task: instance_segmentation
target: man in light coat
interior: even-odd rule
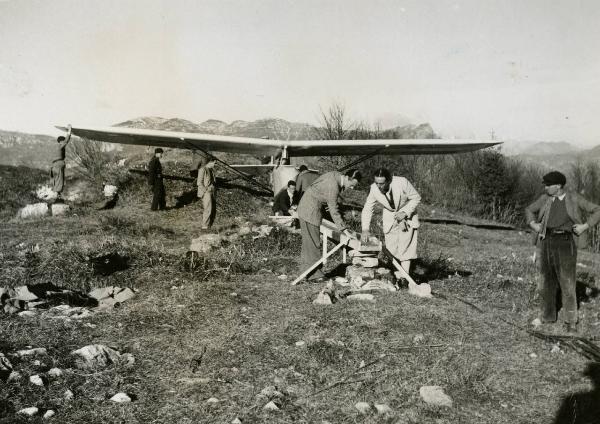
[[[386,168],[379,168],[374,175],[374,182],[371,187],[361,214],[362,234],[362,240],[368,240],[371,221],[375,207],[378,203],[383,209],[382,216],[386,247],[397,260],[405,271],[409,273],[411,260],[417,258],[417,241],[418,229],[420,225],[416,209],[420,202],[421,197],[409,181],[405,177],[392,176]]]
[[[198,171],[197,184],[197,197],[202,200],[203,210],[201,229],[204,230],[208,230],[212,225],[214,221],[216,213],[216,200],[215,196],[216,192],[216,179],[213,171],[216,161],[212,158],[208,158],[206,164],[201,167]]]
[[[597,224],[600,220],[600,206],[588,201],[576,193],[567,193],[564,189],[566,178],[563,174],[557,171],[553,171],[543,176],[545,193],[525,209],[528,224],[536,234],[536,244],[540,249],[540,266],[543,277],[543,285],[541,289],[542,307],[542,315],[541,320],[546,323],[557,322],[557,294],[560,290],[564,312],[565,330],[570,333],[577,332],[578,317],[576,291],[576,275],[577,247],[585,247],[587,243],[587,230]],[[588,216],[584,222],[582,211],[587,212]]]
[[[338,196],[342,190],[355,188],[362,176],[358,170],[350,170],[345,174],[335,171],[326,173],[315,180],[305,192],[300,201],[297,211],[302,236],[301,269],[306,270],[315,264],[321,257],[321,240],[319,227],[322,221],[322,208],[328,205],[329,212],[338,230],[350,238],[356,238],[355,234],[348,229],[339,211],[338,202]],[[325,276],[319,266],[314,272],[307,277],[307,281],[320,281]]]

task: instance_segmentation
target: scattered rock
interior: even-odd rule
[[[273,399],[280,399],[284,398],[285,395],[274,386],[268,386],[264,388],[263,388],[257,397],[257,398],[262,399],[272,400]]]
[[[375,404],[374,406],[378,413],[380,414],[384,414],[391,413],[392,411],[391,407],[389,405],[385,404]]]
[[[307,342],[300,340],[302,341],[297,341],[295,344],[295,346],[300,347],[304,346],[306,343]]]
[[[64,392],[63,397],[63,398],[65,401],[69,401],[73,399],[74,397],[74,396],[73,392],[69,389],[68,389]]]
[[[414,295],[421,298],[432,298],[431,287],[429,284],[425,283],[418,284],[410,283],[409,281],[408,290],[409,294]]]
[[[118,363],[122,357],[119,352],[106,346],[98,344],[93,345],[89,345],[74,351],[71,354],[76,356],[76,364],[77,368],[87,370],[95,370],[104,368],[112,364]]]
[[[55,411],[50,409],[51,410],[47,410],[43,416],[43,419],[48,419],[54,416],[55,415]]]
[[[47,372],[48,376],[56,378],[57,377],[59,377],[63,375],[63,371],[59,368],[52,368]]]
[[[329,294],[322,291],[321,290],[314,301],[313,299],[313,304],[320,305],[330,305],[333,303]]]
[[[253,239],[261,238],[266,237],[270,234],[274,227],[264,224],[258,227],[254,227],[253,226],[252,231],[259,234],[253,236]]]
[[[352,300],[364,301],[375,302],[375,299],[373,295],[368,293],[357,293],[359,294],[354,294],[347,296],[347,299]]]
[[[43,217],[49,213],[48,205],[45,203],[37,203],[35,204],[31,204],[27,205],[19,210],[17,214],[17,218],[23,219],[32,218],[38,218]]]
[[[199,235],[199,237],[192,240],[190,245],[189,250],[190,251],[201,253],[206,253],[216,248],[220,247],[223,241],[223,237],[221,235],[212,233],[207,233]]]
[[[539,318],[535,318],[531,323],[531,325],[535,328],[537,328],[541,326],[542,324],[541,320]]]
[[[111,401],[119,403],[128,403],[132,401],[132,399],[126,393],[120,392],[111,397],[110,399]]]
[[[22,376],[18,371],[14,371],[9,374],[7,381],[9,382],[21,380]]]
[[[34,317],[38,314],[35,311],[31,310],[25,310],[27,311],[22,311],[17,314],[17,315],[21,317],[28,318]]]
[[[237,417],[233,420],[232,420],[231,424],[242,424],[242,421],[238,418]]]
[[[39,386],[44,386],[44,382],[41,376],[37,375],[33,375],[29,377],[29,381],[33,384]]]
[[[532,353],[529,354],[529,357],[533,359],[537,358],[538,356],[537,354],[532,352]]]
[[[37,355],[43,355],[47,354],[47,350],[44,348],[32,348],[30,349],[20,350],[16,352],[19,357],[23,357]]]
[[[413,338],[413,344],[417,345],[418,344],[422,343],[424,340],[424,335],[419,333],[420,334],[416,334]]]
[[[362,414],[366,414],[370,411],[371,407],[370,407],[369,403],[365,402],[358,402],[353,406]]]
[[[51,210],[52,216],[61,216],[65,215],[69,212],[70,208],[71,207],[67,204],[63,203],[55,203],[51,205]]]
[[[98,308],[107,308],[118,307],[122,303],[129,300],[135,296],[136,291],[130,288],[124,288],[112,286],[101,288],[95,289],[88,293],[88,296],[97,300],[98,304]]]
[[[38,199],[48,202],[52,202],[56,200],[58,195],[55,191],[53,191],[51,187],[47,185],[39,186],[36,190],[36,195]]]
[[[563,353],[558,343],[553,345],[550,352],[553,354],[559,353]]]
[[[348,279],[340,276],[336,277],[335,277],[334,281],[336,281],[334,282],[343,286],[349,285],[348,284]]]
[[[134,365],[135,363],[135,357],[130,353],[124,353],[126,354],[122,354],[120,360],[125,366],[130,367]]]
[[[36,415],[39,411],[40,410],[36,407],[29,407],[20,410],[16,413],[27,416],[31,416]]]
[[[421,397],[427,404],[445,407],[452,407],[453,402],[451,398],[443,391],[442,387],[438,386],[422,386],[419,391]]]
[[[287,275],[283,274],[281,275],[280,276],[279,274],[278,279],[283,281],[287,280],[288,276],[287,278]]]
[[[269,411],[278,411],[281,409],[272,401],[271,401],[264,405],[263,409]]]
[[[216,397],[212,397],[210,398],[206,401],[206,402],[210,404],[215,404],[219,402],[219,399],[215,398]]]

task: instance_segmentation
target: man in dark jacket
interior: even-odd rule
[[[352,189],[360,182],[361,174],[357,169],[347,171],[345,175],[335,170],[324,174],[314,181],[302,197],[297,210],[301,231],[302,240],[301,257],[301,269],[306,271],[321,258],[321,244],[320,227],[323,217],[322,212],[323,206],[328,206],[329,212],[338,231],[350,238],[357,239],[356,234],[348,229],[338,208],[338,198],[343,189]],[[313,282],[320,282],[325,277],[320,267],[318,267],[307,276],[307,280]]]
[[[308,188],[320,175],[316,172],[308,170],[307,165],[302,165],[298,168],[299,172],[300,172],[296,178],[296,190],[300,198],[301,198],[304,193]]]
[[[286,188],[281,189],[279,193],[275,196],[273,205],[272,210],[275,215],[288,216],[292,215],[290,209],[294,209],[297,207],[299,200],[299,196],[296,190],[296,182],[293,180],[289,180]]]
[[[148,165],[148,182],[151,187],[153,195],[151,206],[151,211],[162,210],[166,210],[165,189],[163,181],[162,168],[160,160],[163,154],[163,148],[156,148],[153,156]]]
[[[539,246],[541,272],[543,276],[543,286],[541,290],[542,306],[542,321],[546,323],[557,322],[557,294],[560,290],[564,312],[565,330],[570,333],[577,331],[578,315],[576,293],[576,276],[577,246],[584,247],[586,243],[586,231],[597,224],[600,220],[600,206],[588,201],[578,194],[565,192],[566,177],[558,171],[553,171],[543,176],[543,183],[545,187],[545,193],[525,209],[528,224],[537,233],[536,242]],[[587,212],[588,218],[584,223],[582,211]]]

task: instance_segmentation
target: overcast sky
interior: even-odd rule
[[[56,134],[53,124],[109,125],[140,116],[180,117],[199,123],[210,118],[226,121],[276,117],[292,121],[318,123],[319,110],[336,101],[343,102],[352,118],[374,123],[380,120],[386,125],[429,122],[443,137],[488,138],[492,129],[499,139],[565,141],[577,144],[600,144],[600,2],[595,0],[435,0],[293,0],[186,1],[168,0],[72,0],[0,0],[0,129]]]

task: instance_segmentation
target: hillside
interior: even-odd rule
[[[341,300],[331,305],[313,305],[322,285],[289,285],[298,273],[300,235],[276,229],[263,238],[247,229],[267,223],[268,201],[234,185],[218,189],[216,234],[237,236],[195,259],[187,253],[190,240],[199,234],[200,205],[196,202],[177,205],[172,194],[166,212],[150,214],[148,189],[142,180],[137,188],[124,193],[115,209],[101,212],[79,204],[70,216],[5,222],[0,227],[0,287],[50,282],[63,289],[80,290],[111,286],[135,288],[135,297],[114,308],[49,320],[50,311],[38,310],[23,316],[1,314],[0,353],[5,354],[21,377],[0,384],[0,424],[41,422],[41,417],[25,418],[15,412],[30,406],[56,411],[54,422],[85,423],[230,423],[237,418],[243,423],[319,423],[323,422],[477,424],[552,422],[568,397],[595,393],[584,373],[590,362],[569,348],[533,337],[526,329],[537,313],[537,270],[531,259],[530,236],[525,233],[423,223],[419,235],[419,260],[414,268],[415,279],[432,284],[434,299],[419,299],[406,292],[374,292],[374,302]],[[597,256],[582,251],[578,259],[578,280],[581,287],[580,334],[592,338],[600,336],[596,280],[600,266]],[[78,370],[72,351],[90,344],[104,344],[134,358],[96,371]],[[451,408],[425,404],[419,394],[421,386],[439,386],[454,400]],[[127,258],[126,267],[107,276],[95,271],[95,258],[117,253]],[[20,185],[18,170],[4,184],[18,197],[31,189]],[[120,404],[109,400],[117,391],[131,395],[133,402]],[[341,273],[340,255],[333,257],[326,268],[334,275]],[[30,347],[47,349],[36,356],[18,356],[17,351]],[[33,375],[41,375],[47,382],[40,387],[29,382]],[[355,406],[359,402],[368,402],[370,410],[361,414]],[[388,405],[388,412],[377,413],[373,405]],[[51,367],[61,369],[61,376],[48,376]],[[263,408],[270,400],[278,407],[275,412]],[[167,193],[178,191],[167,181]]]

